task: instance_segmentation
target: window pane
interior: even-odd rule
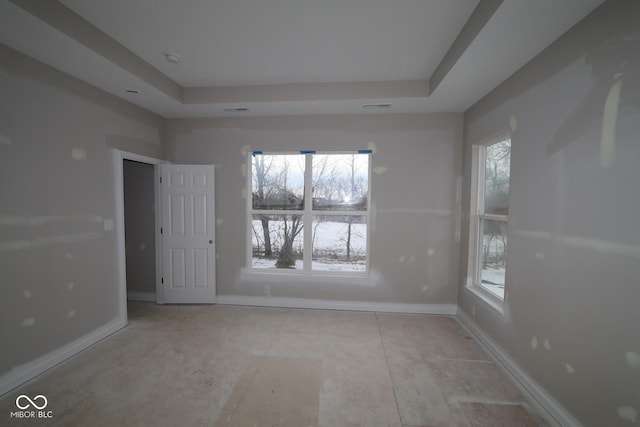
[[[367,241],[367,229],[366,216],[355,215],[333,216],[314,215],[313,222],[312,270],[345,271],[366,271]]]
[[[505,273],[506,265],[507,236],[506,231],[507,226],[507,222],[484,219],[480,220],[480,241],[479,250],[480,258],[480,285],[498,297],[504,300]]]
[[[367,207],[369,167],[369,154],[352,154],[334,155],[313,155],[313,175],[312,179],[313,195],[313,210],[343,210],[366,211]]]
[[[305,155],[255,155],[252,159],[252,208],[258,210],[302,210],[304,206],[304,189]]]
[[[290,269],[303,269],[303,228],[302,215],[268,215],[252,214],[252,268],[271,269],[279,268]]]
[[[504,215],[508,215],[508,203],[510,176],[510,158],[511,140],[509,139],[491,145],[486,148],[485,167],[484,198],[485,208],[484,212],[489,214]]]

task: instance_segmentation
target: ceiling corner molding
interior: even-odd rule
[[[457,62],[498,9],[502,4],[504,0],[481,0],[478,4],[454,41],[434,71],[430,78],[431,85],[430,90],[430,94],[434,91]]]
[[[0,43],[58,71],[164,118],[226,118],[345,115],[371,116],[465,112],[602,3],[618,3],[613,0],[466,0],[433,2],[409,0],[376,3],[361,9],[369,0],[353,0],[353,7],[338,1],[287,7],[292,0],[249,0],[241,2],[195,2],[187,7],[180,2],[144,0],[110,1],[88,0],[0,0]],[[169,48],[183,56],[179,66],[167,64],[164,56]],[[335,20],[335,31],[327,32],[322,16]],[[266,21],[258,11],[271,11]]]
[[[27,1],[15,0],[8,0],[14,5],[32,15],[113,63],[151,85],[165,94],[177,101],[182,102],[182,87],[164,74],[118,42],[58,1],[46,0],[31,0]]]
[[[401,81],[343,82],[337,83],[298,83],[267,85],[216,87],[184,87],[182,91],[182,103],[187,104],[234,103],[265,102],[310,101],[320,101],[359,99],[379,99],[429,97],[429,80],[403,80]]]

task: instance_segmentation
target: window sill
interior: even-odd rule
[[[368,286],[376,286],[379,281],[379,275],[373,272],[352,273],[348,274],[338,272],[334,273],[328,272],[306,272],[298,270],[289,270],[287,271],[267,269],[253,269],[243,268],[241,271],[241,278],[247,282],[258,281],[261,283],[273,282],[271,283],[280,283],[288,281],[294,281],[297,283],[317,283],[338,284]]]
[[[465,288],[474,295],[495,311],[502,316],[506,315],[505,314],[505,302],[497,298],[488,291],[485,290],[480,286],[476,284],[472,284],[470,285],[466,285]]]

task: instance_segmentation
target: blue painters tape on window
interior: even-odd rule
[[[263,154],[263,151],[253,151],[252,154],[254,158],[256,155],[260,155]]]
[[[316,154],[316,151],[314,150],[302,150],[301,149],[300,154]]]
[[[372,150],[370,149],[366,149],[362,150],[357,150],[358,154],[372,154]]]

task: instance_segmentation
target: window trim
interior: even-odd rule
[[[371,274],[370,262],[371,248],[371,223],[372,217],[371,213],[372,201],[371,193],[372,163],[372,150],[334,151],[320,151],[303,150],[299,151],[251,151],[247,153],[246,181],[247,185],[245,193],[246,201],[246,240],[245,244],[246,252],[246,273],[251,274],[263,274],[289,276],[323,277],[369,278]],[[367,225],[366,240],[366,261],[364,271],[346,271],[312,270],[312,246],[313,232],[312,227],[303,227],[303,269],[256,268],[252,266],[253,250],[251,226],[253,215],[258,213],[285,215],[302,215],[304,225],[313,223],[313,216],[319,214],[329,216],[336,215],[365,216]],[[312,174],[312,163],[314,155],[349,155],[352,154],[368,154],[368,162],[367,180],[368,185],[367,207],[366,211],[323,211],[313,210],[312,201],[312,179],[307,179],[307,173]],[[304,207],[300,210],[253,210],[252,193],[253,180],[252,159],[256,155],[305,155]]]
[[[512,138],[510,132],[503,132],[486,139],[477,144],[472,145],[472,152],[470,202],[469,242],[466,288],[503,315],[504,307],[508,299],[508,287],[505,279],[504,295],[502,299],[485,288],[481,283],[481,254],[479,247],[481,240],[480,232],[482,231],[481,222],[485,220],[501,221],[509,224],[509,215],[488,214],[484,212],[484,205],[486,148],[492,145]],[[511,181],[511,169],[509,178]]]

